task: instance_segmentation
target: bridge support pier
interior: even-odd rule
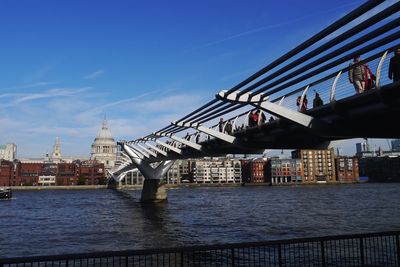
[[[163,202],[167,200],[167,192],[165,186],[166,185],[162,183],[160,179],[145,179],[144,182],[142,190],[141,198],[141,202],[146,203],[154,203]]]
[[[157,167],[155,168],[152,167],[149,162],[144,161],[134,150],[125,144],[124,143],[123,148],[130,158],[131,158],[132,162],[139,170],[144,177],[144,182],[142,190],[141,201],[145,203],[149,203],[162,202],[167,200],[167,194],[165,186],[162,182],[162,179],[167,172],[174,163],[174,160],[167,160],[161,161]]]
[[[141,162],[140,166],[136,165],[141,172],[145,179],[144,180],[141,197],[141,202],[147,203],[162,202],[167,200],[167,193],[165,185],[162,181],[162,179],[167,172],[174,163],[174,160],[167,160],[161,162],[156,168],[152,168],[149,163],[145,162]]]
[[[110,178],[109,180],[108,178],[107,185],[107,189],[116,189],[118,188],[118,184],[114,178]]]

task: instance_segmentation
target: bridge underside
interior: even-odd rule
[[[318,127],[311,126],[307,127],[284,118],[269,123],[235,132],[236,141],[231,144],[215,138],[201,143],[202,147],[201,151],[197,151],[188,147],[182,148],[182,154],[169,153],[167,159],[191,158],[232,154],[244,154],[261,153],[265,149],[301,149],[326,148],[331,141],[361,137],[370,138],[400,138],[400,132],[399,120],[400,114],[400,82],[387,85],[378,90],[372,90],[343,99],[309,110],[306,114],[312,116],[318,123]],[[145,160],[151,162],[163,161],[163,157],[151,158]],[[382,129],[388,130],[382,133]]]

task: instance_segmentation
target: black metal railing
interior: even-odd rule
[[[0,259],[0,267],[17,266],[138,266],[400,266],[400,244],[399,239],[400,231],[334,236],[273,241],[219,245],[185,247],[175,248],[153,249],[89,253],[83,254],[75,254],[48,256],[42,256]]]

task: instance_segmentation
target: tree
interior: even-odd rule
[[[80,185],[85,185],[86,180],[85,176],[81,174],[78,178],[77,184]]]

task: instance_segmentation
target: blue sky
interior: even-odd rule
[[[0,4],[0,59],[0,143],[17,143],[19,157],[41,156],[50,150],[57,135],[61,139],[63,155],[89,156],[91,144],[100,127],[105,113],[109,119],[110,127],[116,139],[133,139],[161,128],[210,100],[221,89],[231,87],[364,2],[347,0],[325,1],[310,0],[306,1],[291,0],[273,1],[260,0],[250,1],[229,0],[185,1],[93,1],[61,0],[43,1],[2,0]],[[346,153],[353,154],[356,148],[352,142],[341,142]],[[386,146],[386,141],[375,141]]]

